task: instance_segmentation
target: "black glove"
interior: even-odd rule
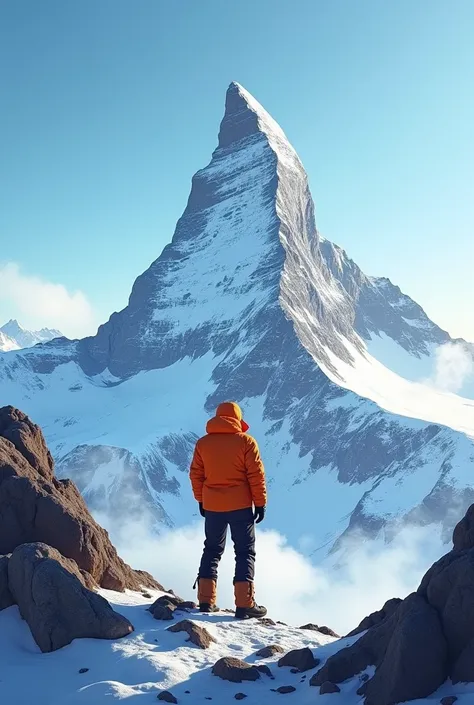
[[[254,516],[255,523],[258,524],[264,520],[265,514],[266,509],[264,505],[263,507],[255,507]]]
[[[201,501],[199,504],[199,510],[202,517],[205,517],[205,511],[203,507],[203,503]]]

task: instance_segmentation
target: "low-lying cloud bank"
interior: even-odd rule
[[[258,602],[266,605],[272,618],[297,626],[309,622],[326,625],[343,634],[355,627],[365,615],[381,607],[386,600],[393,597],[404,597],[417,588],[423,574],[440,553],[440,540],[432,528],[417,528],[403,529],[392,543],[355,541],[345,546],[345,564],[338,564],[333,560],[320,565],[313,564],[309,558],[288,544],[284,536],[273,530],[258,531],[256,589]],[[131,564],[150,571],[162,583],[188,600],[192,595],[192,586],[197,573],[203,542],[203,526],[201,521],[191,525],[164,533],[159,537],[152,537],[141,525],[128,526],[116,543],[119,552]],[[230,540],[220,568],[218,591],[220,607],[233,607],[233,581],[234,558]]]

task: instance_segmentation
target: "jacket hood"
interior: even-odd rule
[[[244,433],[249,429],[249,425],[242,419],[242,412],[238,404],[234,402],[224,402],[217,407],[216,414],[213,418],[208,421],[206,428],[207,433]]]

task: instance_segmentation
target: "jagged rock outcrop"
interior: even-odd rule
[[[347,635],[349,637],[354,636],[367,630],[383,621],[387,617],[391,615],[398,608],[403,601],[399,598],[392,598],[385,603],[381,610],[375,611],[363,619],[359,625]]]
[[[465,515],[456,526],[453,533],[453,551],[460,551],[474,547],[474,503],[468,509]]]
[[[11,406],[0,408],[0,554],[12,553],[21,543],[42,542],[57,549],[63,556],[75,562],[80,570],[91,577],[85,579],[86,584],[94,582],[104,588],[121,591],[125,589],[139,590],[142,586],[161,588],[148,573],[134,571],[120,559],[106,532],[94,521],[74,483],[68,480],[55,479],[53,459],[45,443],[41,429],[24,414]]]
[[[36,642],[43,652],[50,652],[69,644],[73,639],[83,638],[116,639],[130,634],[133,630],[131,623],[123,616],[115,612],[103,597],[85,587],[81,575],[72,561],[65,560],[58,551],[42,543],[22,544],[15,549],[8,563],[8,576],[9,588],[22,616],[28,624]]]
[[[363,684],[358,693],[365,696],[365,705],[390,705],[429,696],[449,677],[453,682],[474,682],[474,504],[454,530],[454,548],[434,564],[424,577],[417,592],[410,595],[403,601],[391,600],[379,611],[366,618],[352,634],[356,635],[368,629],[355,643],[330,657],[326,663],[311,679],[310,685],[320,686],[327,681],[338,684],[355,676],[370,666],[376,666],[375,674]]]

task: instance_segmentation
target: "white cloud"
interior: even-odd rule
[[[0,302],[7,313],[6,318],[17,318],[26,328],[35,329],[46,327],[60,329],[64,334],[70,337],[81,337],[95,332],[96,326],[96,317],[92,307],[84,294],[80,291],[69,292],[62,284],[46,281],[36,276],[23,273],[15,262],[8,262],[0,265]]]
[[[468,346],[462,343],[447,343],[438,347],[435,352],[434,368],[431,377],[426,382],[441,390],[455,393],[461,391],[465,383],[474,377],[474,352],[468,348]]]
[[[289,545],[284,536],[274,531],[258,530],[257,551],[256,596],[259,603],[266,605],[272,618],[297,626],[310,622],[328,626],[342,634],[351,630],[368,614],[382,607],[385,601],[393,597],[404,597],[417,588],[423,574],[436,558],[439,550],[439,538],[430,528],[403,529],[392,544],[351,540],[345,551],[346,561],[343,565],[329,564],[322,566],[313,564],[310,559]],[[203,545],[203,527],[201,522],[175,530],[166,532],[159,537],[151,537],[146,528],[137,524],[125,527],[116,543],[121,556],[135,567],[148,570],[168,589],[172,589],[188,600],[192,595],[192,586],[197,573]],[[218,589],[220,607],[233,607],[233,551],[229,544],[220,567]]]

